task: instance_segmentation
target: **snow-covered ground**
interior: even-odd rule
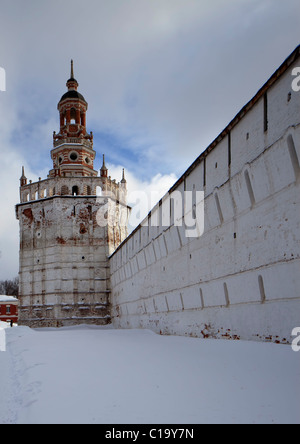
[[[83,423],[128,424],[260,423],[300,423],[300,353],[294,353],[290,346],[253,342],[199,339],[157,335],[147,330],[116,330],[109,328],[81,326],[72,328],[33,330],[26,327],[6,328],[5,333],[6,352],[0,351],[0,424],[21,423]]]

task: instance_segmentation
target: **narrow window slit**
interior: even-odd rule
[[[249,196],[251,203],[252,207],[255,203],[255,198],[251,182],[249,174],[247,170],[245,170],[244,174],[247,188]]]
[[[258,280],[260,293],[261,299],[261,303],[264,303],[266,299],[264,284],[263,279],[261,275],[259,275]]]
[[[220,224],[222,224],[224,220],[223,214],[221,208],[219,198],[217,192],[215,195],[215,200],[218,213],[220,221]]]
[[[299,161],[296,150],[293,138],[291,135],[289,135],[287,141],[289,153],[294,171],[296,181],[298,177],[300,172],[300,168]]]

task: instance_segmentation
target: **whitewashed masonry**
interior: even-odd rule
[[[300,229],[299,205],[300,195],[300,93],[292,89],[293,69],[300,66],[299,46],[286,60],[255,96],[238,114],[227,127],[191,166],[163,199],[170,197],[174,191],[204,191],[204,232],[200,237],[190,238],[186,236],[186,227],[171,223],[170,227],[151,226],[151,221],[161,220],[162,201],[151,212],[141,225],[127,238],[110,258],[112,321],[117,328],[149,328],[159,333],[206,337],[272,341],[280,343],[290,343],[292,329],[300,324],[300,253],[299,249]],[[170,212],[175,212],[171,202]]]

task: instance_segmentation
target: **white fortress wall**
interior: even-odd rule
[[[184,191],[193,191],[193,203],[199,205],[178,219],[178,201],[171,200],[171,226],[162,226],[161,221],[166,208],[163,202],[158,203],[148,217],[110,257],[112,320],[115,326],[123,328],[149,328],[162,333],[194,336],[256,340],[290,343],[292,330],[300,323],[300,216],[299,212],[300,188],[300,93],[292,89],[292,69],[300,65],[299,47],[295,51],[204,153],[193,164],[165,197],[163,201],[171,195],[184,195]],[[204,232],[198,219],[198,237],[188,237],[186,223],[195,214],[202,202],[196,202],[196,191],[204,191]]]

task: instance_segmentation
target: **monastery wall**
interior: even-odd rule
[[[159,333],[204,337],[263,340],[290,344],[292,329],[299,325],[300,303],[300,259],[299,250],[300,228],[299,208],[300,192],[300,93],[292,90],[292,69],[300,65],[299,47],[292,60],[288,59],[211,145],[193,164],[143,222],[110,257],[112,321],[117,328],[149,328]],[[197,236],[189,237],[186,223],[204,207],[204,228],[201,217],[197,219]],[[161,223],[167,207],[171,212],[171,222],[168,227]],[[196,191],[204,191],[204,202],[197,199]],[[181,209],[178,197],[182,194],[186,208]]]

